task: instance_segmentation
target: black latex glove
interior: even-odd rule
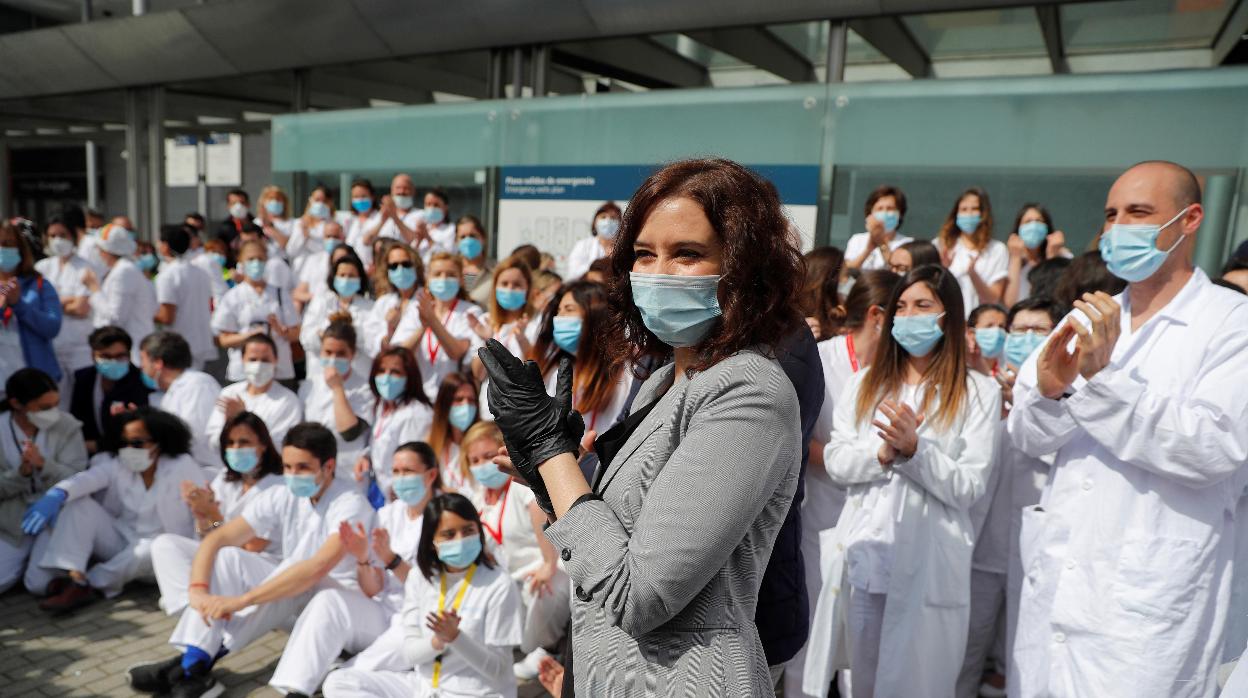
[[[584,423],[581,415],[572,409],[572,392],[573,374],[571,362],[566,356],[560,361],[555,397],[548,396],[538,365],[534,361],[521,362],[496,340],[491,339],[477,352],[489,376],[488,402],[496,423],[502,432],[512,463],[525,478],[533,492],[540,508],[548,514],[553,514],[553,508],[545,485],[538,471],[538,466],[556,456],[566,453],[576,456],[584,430]]]

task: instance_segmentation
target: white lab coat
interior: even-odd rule
[[[450,334],[457,339],[470,341],[470,348],[460,359],[452,358],[437,338],[434,332],[424,327],[420,319],[417,305],[410,302],[395,331],[390,344],[402,344],[414,336],[418,339],[412,349],[420,369],[426,394],[430,401],[435,399],[441,382],[447,374],[458,371],[471,360],[477,348],[485,344],[472,329],[467,318],[471,314],[481,322],[489,322],[480,307],[462,299],[454,299],[449,312],[440,314],[440,319]]]
[[[843,538],[871,483],[884,478],[902,478],[901,510],[895,520],[893,555],[879,651],[882,660],[875,682],[877,697],[950,696],[953,690],[965,646],[969,607],[969,577],[973,542],[969,508],[984,493],[992,464],[996,426],[1000,413],[1000,390],[990,377],[969,373],[967,402],[963,413],[949,429],[937,430],[931,416],[919,429],[920,446],[912,458],[895,462],[890,476],[880,466],[876,456],[882,441],[868,419],[860,423],[855,419],[856,397],[867,370],[852,376],[834,413],[834,430],[823,455],[831,480],[848,488],[846,506],[837,527],[825,532],[822,586],[808,643],[803,690],[808,694],[825,695],[835,668],[848,668],[849,651],[846,624],[848,589]]]
[[[373,469],[382,491],[389,494],[392,475],[392,458],[398,446],[410,441],[427,441],[432,421],[432,409],[426,404],[412,400],[388,413],[384,413],[385,407],[381,401],[377,403],[370,422],[371,435],[369,454]]]
[[[227,386],[220,391],[220,398],[236,397],[241,399],[247,411],[254,413],[263,421],[270,434],[272,440],[279,449],[287,432],[294,426],[303,421],[303,405],[296,394],[275,381],[271,382],[267,390],[256,395],[249,391],[249,385],[245,380]],[[218,445],[217,458],[220,465],[219,440],[226,421],[224,410],[215,406],[205,429],[210,444]]]
[[[319,381],[323,379],[323,368],[320,364],[321,334],[329,326],[330,316],[341,311],[340,298],[336,293],[326,292],[313,298],[305,308],[300,333],[300,340],[306,355],[308,381]],[[365,376],[371,372],[372,360],[375,352],[370,352],[367,344],[364,340],[366,323],[374,305],[372,299],[355,295],[347,309],[352,319],[352,324],[357,336],[357,352],[352,364],[352,370]]]
[[[217,351],[211,326],[212,314],[212,280],[204,271],[181,257],[170,260],[166,260],[155,280],[156,293],[158,304],[170,304],[176,307],[175,318],[169,329],[181,335],[189,344],[197,368],[216,357]]]
[[[308,421],[320,423],[334,433],[338,448],[336,463],[336,473],[338,477],[353,478],[353,468],[356,461],[367,449],[369,433],[366,423],[373,415],[376,400],[371,388],[367,373],[361,374],[353,369],[344,380],[344,390],[353,413],[366,424],[355,439],[347,442],[337,429],[333,406],[334,394],[322,379],[305,381],[300,388],[299,397],[304,407],[304,418]]]
[[[139,365],[141,361],[139,352],[142,339],[154,331],[154,316],[158,306],[155,288],[132,261],[122,257],[101,279],[99,292],[90,295],[89,303],[93,313],[93,320],[96,328],[108,325],[119,326],[129,334],[133,343],[131,357],[134,364]]]
[[[161,408],[183,420],[189,428],[192,436],[191,456],[202,466],[213,470],[221,468],[218,441],[214,440],[208,429],[208,424],[216,406],[216,402],[222,388],[213,377],[201,371],[187,368],[170,385],[161,401]]]
[[[289,291],[268,282],[260,292],[248,282],[242,282],[227,292],[213,314],[212,329],[215,334],[228,333],[249,333],[253,327],[260,329],[271,336],[277,346],[276,379],[281,380],[295,378],[290,343],[283,337],[276,335],[277,330],[269,325],[268,319],[271,314],[282,324],[287,327],[299,324],[300,318],[294,307]],[[243,381],[244,375],[241,344],[227,350],[228,359],[227,378],[232,381]]]
[[[1019,552],[1025,573],[1013,662],[1018,667],[1019,695],[1214,696],[1216,670],[1221,654],[1236,540],[1233,516],[1243,488],[1248,449],[1248,298],[1213,285],[1198,268],[1179,294],[1137,331],[1131,331],[1131,304],[1125,292],[1115,298],[1122,305],[1121,332],[1109,364],[1089,381],[1078,377],[1067,400],[1047,400],[1036,391],[1036,351],[1021,369],[1008,422],[1013,445],[1034,457],[1056,452],[1055,465],[1039,506],[1024,510]]]

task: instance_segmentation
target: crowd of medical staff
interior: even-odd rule
[[[476,352],[489,338],[535,363],[552,391],[561,358],[574,362],[574,408],[597,434],[626,417],[648,366],[622,366],[610,359],[609,261],[623,211],[606,202],[562,265],[528,244],[495,261],[479,218],[453,215],[446,191],[417,192],[413,179],[400,173],[383,193],[363,179],[350,186],[350,211],[336,211],[333,191],[316,186],[298,212],[281,187],[228,193],[228,218],[210,228],[198,213],[143,238],[128,218],[71,211],[32,227],[0,225],[0,376],[6,409],[0,416],[0,591],[22,584],[49,613],[64,614],[117,595],[135,579],[158,584],[162,611],[179,616],[170,657],[129,670],[133,689],[182,697],[220,695],[213,664],[277,627],[291,632],[270,684],[291,696],[515,696],[518,681],[538,680],[555,695],[572,693],[561,662],[571,616],[571,584],[531,491],[494,462],[505,444],[489,410],[487,373]],[[792,610],[809,635],[773,653],[761,613],[758,628],[785,696],[1214,695],[1219,664],[1238,658],[1248,640],[1248,587],[1233,562],[1248,559],[1248,535],[1236,538],[1248,470],[1248,249],[1241,248],[1215,281],[1189,263],[1202,213],[1198,183],[1176,164],[1147,162],[1124,173],[1107,198],[1106,225],[1087,252],[1074,253],[1042,204],[1028,203],[1003,227],[980,187],[961,192],[929,242],[904,233],[908,201],[899,187],[880,186],[864,202],[864,233],[807,253],[803,313],[816,342],[824,390],[790,520],[802,554],[771,558],[803,591]]]

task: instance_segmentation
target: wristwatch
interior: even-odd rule
[[[402,562],[401,557],[396,553],[387,565],[386,565],[385,569],[391,571],[395,570]]]

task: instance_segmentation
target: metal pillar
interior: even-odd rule
[[[487,71],[487,98],[492,99],[499,99],[505,97],[504,90],[505,57],[503,49],[494,48],[490,50],[490,56]]]
[[[164,150],[165,141],[163,124],[165,99],[164,88],[160,86],[148,88],[147,161],[149,216],[148,225],[145,229],[150,241],[159,239],[159,228],[164,222],[165,183]]]
[[[844,75],[846,56],[848,24],[844,21],[828,21],[828,34],[826,68],[826,83],[836,83],[844,81]]]
[[[338,209],[344,211],[352,211],[351,204],[351,183],[353,179],[352,173],[343,172],[339,174],[339,200]]]
[[[132,5],[132,12],[134,16],[141,16],[147,14],[148,10],[148,0],[133,0]]]
[[[197,211],[207,219],[213,219],[209,209],[209,203],[206,167],[207,160],[206,155],[206,144],[201,135],[196,142],[196,167]]]
[[[292,75],[292,98],[291,111],[295,113],[302,113],[308,110],[310,103],[309,71],[305,69],[295,69]],[[292,211],[287,214],[292,215],[303,210],[303,204],[309,193],[308,174],[302,171],[292,173],[292,189],[290,198]]]
[[[9,150],[7,140],[3,138],[3,132],[0,132],[0,220],[4,220],[10,217],[13,213],[10,207],[11,183],[11,175],[9,165]]]
[[[525,51],[522,47],[517,47],[512,50],[511,61],[511,78],[512,91],[511,98],[518,99],[523,96],[525,56]]]
[[[533,97],[542,97],[546,95],[549,75],[550,61],[550,47],[546,45],[540,45],[532,48],[531,71],[531,80]]]
[[[92,0],[81,0],[81,22],[85,23],[91,21],[93,13]]]
[[[142,193],[144,184],[141,177],[143,115],[141,95],[139,88],[127,88],[124,96],[125,104],[126,126],[125,140],[127,203],[126,213],[137,225],[142,215],[143,198]]]

